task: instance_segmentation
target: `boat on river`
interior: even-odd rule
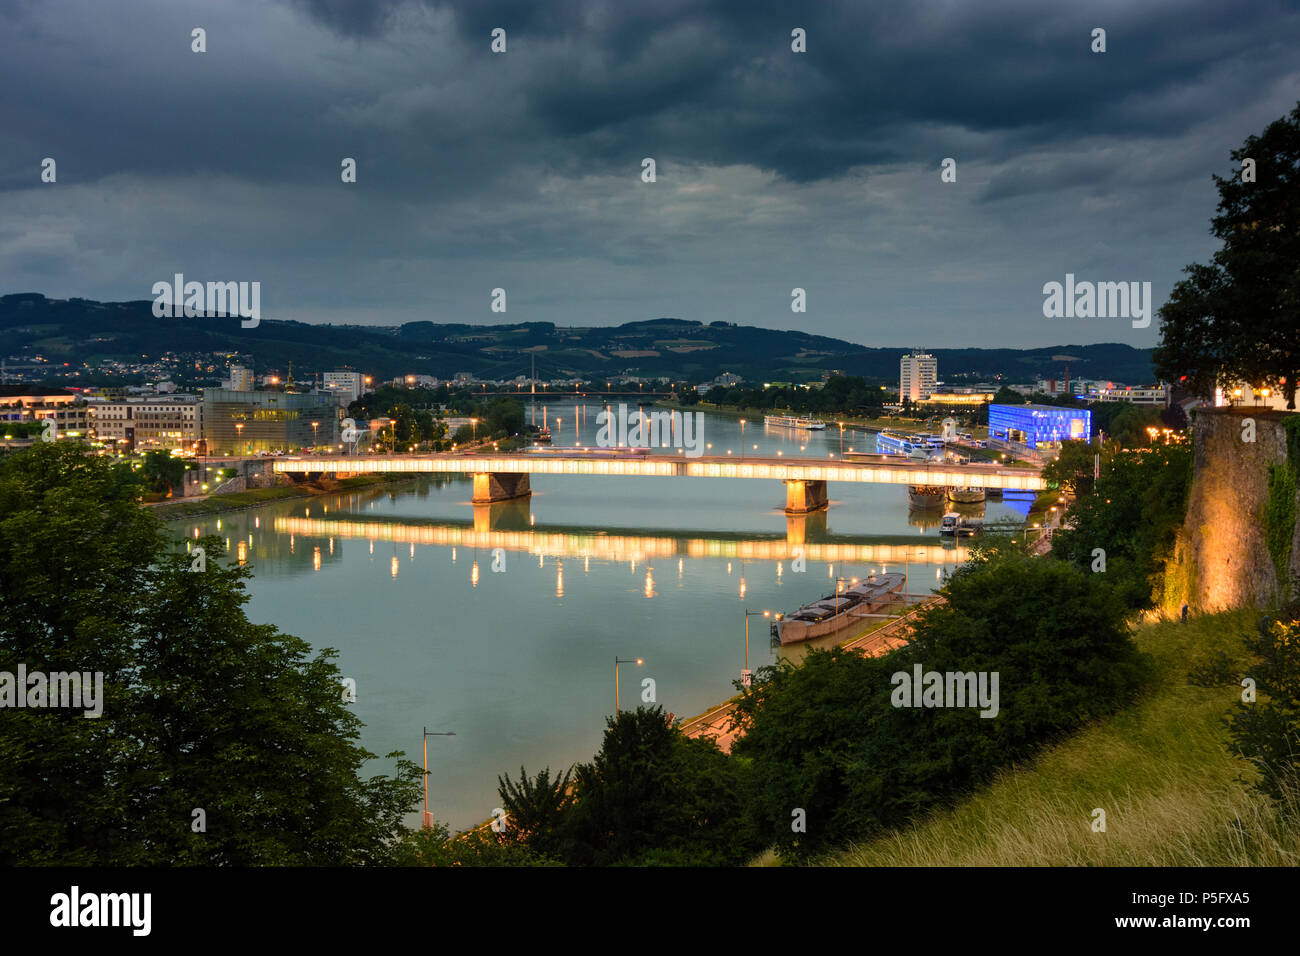
[[[832,594],[806,605],[771,624],[772,637],[783,646],[848,632],[865,624],[868,616],[904,601],[903,592],[907,576],[900,572],[888,572],[873,575],[839,593]]]
[[[825,430],[826,422],[806,417],[767,415],[764,420],[765,425],[792,428],[804,430]]]

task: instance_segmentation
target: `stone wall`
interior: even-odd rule
[[[1264,607],[1291,596],[1294,580],[1300,576],[1300,514],[1300,492],[1296,496],[1290,529],[1291,548],[1285,574],[1279,575],[1267,542],[1266,513],[1268,508],[1270,466],[1285,468],[1294,476],[1300,462],[1289,461],[1285,420],[1296,415],[1259,408],[1202,409],[1193,413],[1194,471],[1186,518],[1165,574],[1164,609],[1176,614],[1185,600],[1194,611],[1209,612],[1244,606]],[[1254,440],[1248,441],[1253,420]]]

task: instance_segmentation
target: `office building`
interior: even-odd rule
[[[918,402],[928,398],[935,388],[937,377],[937,361],[933,355],[914,350],[912,353],[903,356],[900,363],[900,402],[908,400]]]
[[[340,411],[335,397],[324,392],[300,393],[269,391],[237,391],[225,389],[205,389],[203,399],[203,426],[209,454],[253,454],[278,450],[293,451],[312,446],[337,443]]]

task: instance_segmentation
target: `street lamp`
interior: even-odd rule
[[[313,449],[316,445],[317,441],[317,430],[319,425],[319,421],[312,421],[311,424],[313,428]]]
[[[752,611],[745,609],[745,664],[741,674],[744,687],[749,687],[751,681],[752,673],[749,668],[749,617],[760,615],[766,618],[771,617],[771,611],[767,610],[759,611]]]
[[[615,665],[616,701],[616,716],[619,712],[619,665],[625,663],[634,663],[638,666],[642,666],[644,662],[642,658],[630,659],[621,659],[616,656]]]
[[[428,807],[428,777],[427,736],[454,736],[456,732],[429,732],[426,726],[423,730],[424,776],[424,807],[422,823],[424,827],[431,826],[432,819]]]
[[[237,433],[237,445],[242,443],[242,431],[244,424],[240,422],[236,422],[235,426]]]
[[[741,457],[743,460],[744,454],[744,431],[747,419],[742,418],[740,421],[741,429],[742,433],[741,438]]]
[[[838,423],[840,432],[840,451],[841,459],[843,456],[843,435],[845,423],[841,421]]]

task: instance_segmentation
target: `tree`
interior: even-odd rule
[[[508,773],[503,777],[498,776],[498,792],[511,823],[511,833],[541,854],[555,855],[560,852],[560,831],[565,815],[573,802],[570,787],[570,769],[552,780],[548,766],[531,779],[521,765],[519,782],[513,781]]]
[[[189,465],[185,460],[174,457],[168,451],[150,451],[145,453],[142,470],[146,484],[150,491],[169,494],[182,484]]]
[[[741,765],[725,756],[711,740],[686,738],[679,729],[669,723],[661,707],[640,707],[607,719],[602,747],[591,763],[579,764],[574,771],[574,805],[565,815],[562,830],[566,863],[596,865],[637,862],[643,854],[668,851],[699,866],[739,863],[758,849],[742,819]]]
[[[1222,243],[1211,265],[1193,264],[1184,270],[1188,277],[1175,285],[1168,302],[1161,310],[1161,343],[1152,357],[1156,372],[1165,379],[1178,382],[1195,394],[1208,399],[1217,385],[1239,382],[1258,387],[1280,388],[1287,397],[1287,409],[1294,409],[1297,380],[1300,375],[1300,102],[1289,115],[1270,124],[1260,136],[1252,135],[1231,155],[1237,167],[1228,177],[1213,176],[1221,198],[1210,230]]]
[[[1257,764],[1262,773],[1254,786],[1278,801],[1300,789],[1300,606],[1291,605],[1261,619],[1257,625],[1257,633],[1245,641],[1252,658],[1258,661],[1246,673],[1255,680],[1260,700],[1238,701],[1229,719],[1229,734],[1234,751]]]
[[[418,802],[421,769],[398,755],[396,777],[358,775],[372,755],[357,744],[361,724],[343,698],[340,675],[329,648],[314,653],[305,642],[245,616],[247,568],[223,562],[223,543],[216,535],[193,543],[205,549],[204,563],[178,549],[152,513],[137,506],[140,484],[126,469],[64,444],[42,444],[0,462],[0,670],[102,674],[101,717],[85,720],[81,710],[51,707],[6,712],[0,730],[0,862],[9,865],[328,865],[387,862],[406,813]]]
[[[1040,747],[1129,701],[1146,675],[1146,665],[1127,635],[1124,607],[1107,584],[1063,563],[1014,553],[991,555],[956,572],[943,590],[948,602],[922,612],[912,643],[880,658],[842,649],[810,651],[802,666],[763,667],[736,709],[744,734],[733,747],[733,757],[751,761],[747,807],[755,826],[784,853],[801,857],[902,824],[991,778],[998,768],[1030,756]],[[916,707],[898,703],[899,674],[910,678],[918,665],[925,672],[986,675],[985,691],[998,676],[997,713],[973,706]],[[804,832],[794,830],[792,819],[804,822]]]
[[[1150,607],[1154,595],[1163,591],[1162,575],[1177,533],[1184,520],[1192,473],[1192,452],[1188,443],[1169,445],[1159,444],[1137,451],[1119,451],[1104,457],[1102,473],[1092,494],[1079,499],[1070,507],[1067,525],[1054,533],[1052,554],[1090,572],[1102,551],[1105,572],[1096,572],[1115,586],[1123,599],[1131,608]]]

